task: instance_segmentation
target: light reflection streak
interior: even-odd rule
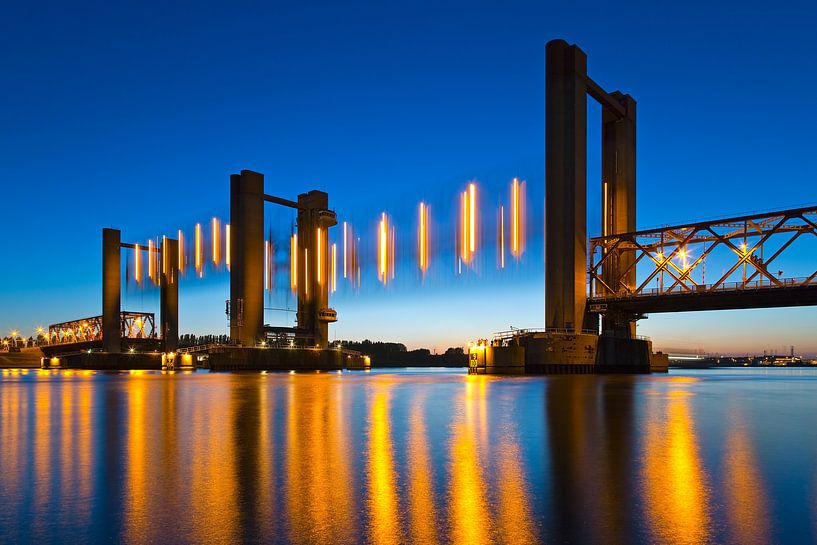
[[[689,402],[690,391],[674,389],[668,392],[665,406],[660,406],[661,401],[654,400],[648,410],[654,416],[648,419],[645,439],[644,468],[644,491],[648,516],[655,540],[664,543],[680,544],[709,542],[710,536],[708,505],[710,500],[706,482],[706,475],[701,463]],[[659,418],[660,410],[665,418]]]
[[[409,425],[408,466],[410,533],[413,542],[432,545],[438,542],[437,525],[437,511],[434,500],[435,496],[432,478],[432,471],[427,434],[423,412],[425,396],[417,396],[412,406]]]
[[[401,534],[396,484],[397,478],[394,468],[393,449],[391,437],[390,406],[390,396],[389,385],[379,381],[373,385],[374,390],[369,421],[369,458],[368,477],[369,481],[368,506],[371,519],[370,523],[371,541],[375,544],[392,544],[401,542]]]
[[[769,532],[769,515],[763,483],[746,426],[741,420],[739,414],[733,414],[730,420],[726,445],[723,451],[725,468],[724,483],[727,510],[733,542],[747,545],[768,543],[772,542]]]
[[[491,542],[490,535],[492,523],[485,492],[486,488],[483,478],[477,438],[480,434],[476,403],[480,401],[474,397],[481,391],[477,381],[484,381],[486,377],[469,375],[464,383],[465,391],[459,402],[463,413],[452,426],[452,435],[450,449],[449,518],[451,542],[455,544],[473,545]]]

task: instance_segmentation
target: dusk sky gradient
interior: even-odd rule
[[[630,93],[638,103],[638,227],[644,228],[817,202],[817,30],[817,6],[812,2],[671,3],[427,2],[320,3],[306,2],[77,2],[4,4],[0,27],[3,84],[0,88],[0,226],[5,239],[0,264],[0,334],[101,313],[101,227],[122,228],[124,240],[137,242],[217,217],[227,219],[229,175],[246,168],[266,174],[266,192],[289,198],[313,188],[329,192],[331,207],[366,233],[383,210],[393,215],[399,234],[410,246],[416,203],[427,198],[439,227],[440,265],[424,283],[419,281],[408,256],[401,259],[395,284],[382,288],[371,271],[360,294],[342,288],[332,301],[340,318],[329,334],[338,338],[391,340],[442,349],[507,328],[543,326],[544,48],[548,39],[563,38],[587,52],[589,75],[607,89]],[[451,238],[444,226],[457,194],[471,178],[479,180],[485,206],[496,204],[515,175],[528,182],[531,239],[520,267],[498,274],[485,263],[481,272],[456,279],[443,253]],[[657,349],[757,352],[795,344],[798,353],[817,354],[817,308],[654,315],[639,323],[639,333],[652,336]],[[224,302],[228,295],[226,273],[181,284],[181,333],[226,333]],[[588,206],[590,234],[598,234],[599,109],[589,101]],[[124,310],[154,310],[158,296],[129,289],[123,296]],[[293,216],[267,205],[271,225],[281,233]],[[817,270],[817,253],[798,254],[802,266]],[[287,317],[268,312],[267,323],[286,324]],[[269,303],[286,304],[285,287]]]

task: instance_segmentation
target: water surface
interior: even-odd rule
[[[817,541],[817,373],[809,370],[739,370],[684,372],[653,376],[473,377],[460,372],[416,370],[363,373],[269,374],[192,374],[5,371],[0,376],[0,543],[237,543],[541,543],[801,543]]]

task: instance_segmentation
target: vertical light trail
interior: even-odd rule
[[[387,281],[387,230],[386,215],[384,211],[381,215],[381,219],[379,229],[379,276],[384,285]]]
[[[422,201],[419,206],[419,224],[418,247],[419,267],[422,272],[425,273],[428,267],[428,206]]]
[[[163,235],[162,238],[161,254],[162,266],[162,274],[167,276],[167,237]]]
[[[135,252],[134,259],[134,277],[137,284],[141,283],[141,258],[140,254],[141,252],[139,244],[135,244],[134,251]]]
[[[468,205],[467,192],[463,192],[461,196],[461,259],[464,263],[468,261]]]
[[[293,234],[291,237],[291,262],[290,266],[291,278],[291,289],[294,293],[297,288],[298,265],[297,246],[297,234]]]
[[[220,228],[218,220],[216,218],[212,218],[212,260],[214,265],[218,265],[220,261]]]
[[[153,255],[154,251],[154,247],[153,240],[149,238],[148,247],[148,273],[149,279],[155,282],[154,274],[154,257]]]
[[[500,268],[504,269],[505,265],[505,249],[504,216],[504,206],[500,206],[500,229],[499,235],[500,257]]]
[[[469,226],[470,230],[469,235],[469,248],[471,253],[475,253],[476,245],[475,235],[476,233],[476,188],[473,182],[469,184]]]
[[[344,220],[343,225],[343,277],[347,279],[347,224]]]
[[[511,250],[513,255],[518,257],[520,252],[520,201],[519,180],[515,177],[512,182],[512,195],[511,206],[512,204],[511,219],[512,223]]]
[[[309,294],[309,284],[310,286],[309,270],[308,248],[304,248],[304,277],[305,275],[304,284],[304,294],[308,296]]]
[[[203,273],[202,269],[203,261],[202,233],[201,224],[197,223],[195,227],[195,238],[194,242],[195,248],[195,267],[196,271],[201,277]]]
[[[229,272],[231,263],[230,248],[230,224],[225,224],[225,264]]]
[[[316,266],[316,272],[317,282],[320,286],[323,280],[323,249],[322,232],[321,228],[316,228],[317,253]]]
[[[185,246],[184,245],[184,239],[182,230],[178,229],[178,269],[180,273],[184,272],[184,259],[185,255],[184,250]]]
[[[331,253],[331,290],[333,293],[336,291],[337,269],[337,247],[336,243],[333,243]]]
[[[608,185],[606,181],[603,184],[603,217],[602,236],[607,236],[608,212],[607,204],[608,202]]]

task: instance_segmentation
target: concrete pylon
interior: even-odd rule
[[[104,228],[102,235],[102,337],[103,351],[111,353],[119,353],[121,349],[121,269],[120,253],[121,232],[115,229]]]
[[[298,245],[297,314],[299,334],[306,339],[307,344],[324,348],[328,347],[328,322],[321,314],[329,310],[328,303],[331,270],[328,237],[328,228],[337,223],[334,213],[328,210],[328,194],[317,189],[298,196],[299,209],[297,219]]]
[[[245,346],[254,346],[263,337],[264,243],[263,229],[264,215],[264,178],[263,174],[243,169],[240,174],[231,175],[230,221],[231,228],[230,237],[231,263],[230,286],[230,339]]]
[[[165,238],[164,237],[161,250],[160,302],[160,329],[162,337],[163,352],[174,352],[178,349],[179,341],[179,282],[178,265],[179,245],[178,240]]]
[[[586,121],[587,113],[586,55],[581,49],[562,40],[554,40],[546,44],[546,192],[545,279],[546,288],[545,321],[548,328],[578,330],[583,329],[586,301],[586,271],[587,249],[586,226]]]
[[[632,232],[636,230],[636,102],[631,96],[614,91],[608,96],[620,104],[625,113],[623,117],[607,108],[602,108],[602,236]],[[623,289],[634,289],[636,281],[635,267],[631,267],[635,258],[634,251],[623,251],[618,254],[618,259],[608,258],[601,273],[606,284],[617,291]],[[621,321],[620,317],[606,316],[603,322],[603,329],[624,336],[632,337],[635,333],[635,322],[631,320]]]

